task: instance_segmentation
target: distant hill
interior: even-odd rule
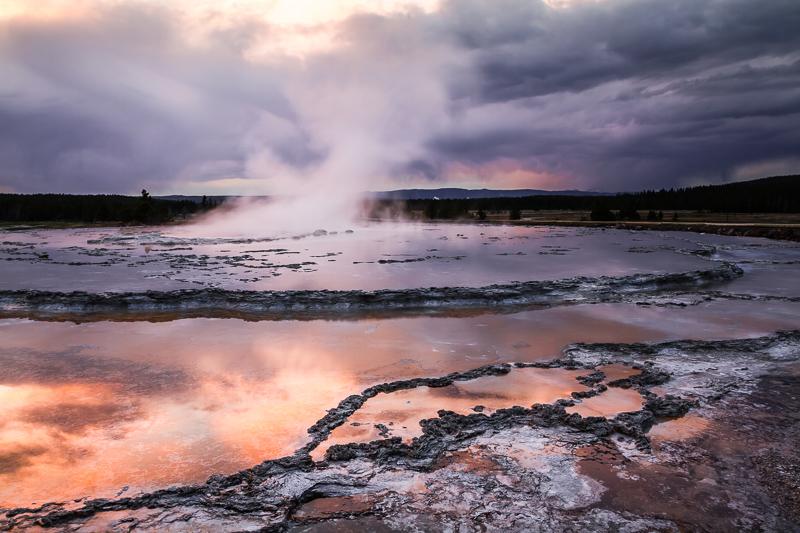
[[[566,190],[554,191],[534,189],[515,189],[511,190],[491,189],[439,188],[435,189],[406,189],[372,192],[368,194],[374,198],[385,200],[414,200],[437,199],[472,199],[495,198],[517,198],[533,196],[606,196],[614,193],[604,193],[575,190]]]
[[[387,191],[378,191],[364,193],[370,198],[382,200],[409,200],[442,199],[470,199],[493,198],[516,198],[532,196],[606,196],[615,194],[572,190],[553,191],[534,189],[516,189],[510,190],[492,189],[437,188],[435,189],[402,189]],[[196,203],[201,203],[203,195],[165,195],[157,198],[179,201],[190,201]],[[226,196],[214,196],[208,195],[207,200],[219,203],[227,199],[240,198],[236,195]],[[268,196],[248,196],[248,198],[268,198]]]
[[[173,201],[186,201],[201,204],[204,197],[214,205],[220,204],[228,198],[234,198],[237,196],[210,195],[206,196],[202,195],[164,195],[162,196],[155,196],[154,198]]]
[[[453,188],[419,189],[403,189],[367,193],[374,198],[382,200],[466,200],[541,197],[615,197],[629,199],[633,197],[664,200],[671,202],[679,200],[695,205],[704,204],[696,209],[714,209],[735,196],[740,204],[747,205],[748,195],[753,194],[758,196],[757,204],[775,205],[775,210],[780,211],[782,205],[795,202],[793,198],[784,198],[785,194],[793,195],[800,194],[800,175],[785,175],[721,184],[632,192],[611,193],[576,190],[559,190],[555,191],[535,189],[475,189]],[[750,197],[751,203],[756,202],[756,198]],[[773,194],[777,194],[775,198],[768,198]]]

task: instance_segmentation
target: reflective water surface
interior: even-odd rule
[[[179,483],[204,481],[210,474],[231,472],[290,453],[307,442],[306,429],[343,398],[376,383],[422,376],[435,376],[497,362],[535,361],[554,358],[571,342],[627,342],[690,338],[721,338],[755,336],[798,326],[800,303],[716,301],[681,309],[615,304],[573,306],[512,314],[333,321],[283,321],[249,322],[231,319],[193,319],[164,322],[103,322],[80,324],[18,320],[0,320],[0,507],[91,496],[112,496],[126,489],[126,494]],[[551,401],[585,388],[574,379],[579,371],[519,369],[504,377],[487,377],[439,389],[422,388],[374,397],[349,422],[335,431],[331,442],[376,438],[379,422],[392,429],[390,434],[408,438],[419,433],[418,421],[443,409],[466,413],[479,404],[491,409]],[[586,416],[638,409],[639,396],[618,388],[571,408]],[[630,370],[606,368],[611,379]]]

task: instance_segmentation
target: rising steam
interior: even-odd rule
[[[291,105],[292,117],[286,118],[264,113],[243,144],[248,155],[246,169],[247,177],[264,181],[270,201],[240,200],[232,210],[223,210],[198,223],[196,230],[219,236],[243,235],[254,237],[310,232],[318,229],[339,230],[354,223],[364,202],[364,192],[385,185],[412,161],[424,154],[423,141],[447,121],[446,65],[451,57],[447,48],[418,45],[403,32],[402,41],[376,40],[374,35],[361,35],[369,29],[353,27],[347,35],[359,40],[358,46],[345,46],[335,52],[309,59],[302,69],[296,69],[284,80],[283,93]],[[284,155],[301,148],[319,155],[312,164],[295,165]]]

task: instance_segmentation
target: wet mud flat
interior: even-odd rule
[[[800,405],[800,247],[792,243],[676,233],[643,237],[623,231],[463,227],[421,227],[400,235],[329,232],[269,241],[169,237],[160,232],[79,236],[44,233],[2,243],[0,268],[14,277],[29,267],[44,275],[24,283],[0,283],[0,402],[0,530],[129,531],[337,531],[573,531],[798,530]],[[269,256],[296,256],[297,266],[276,277]],[[100,260],[92,265],[70,259],[74,254]],[[420,285],[429,275],[451,283]],[[83,272],[98,283],[75,285]],[[258,253],[265,269],[251,268]]]
[[[3,528],[47,527],[74,530],[310,530],[378,528],[388,531],[482,529],[558,531],[593,530],[659,531],[704,530],[796,530],[798,526],[797,441],[800,431],[797,386],[800,381],[800,331],[790,331],[757,338],[728,341],[674,341],[657,344],[579,344],[566,347],[559,358],[535,363],[491,365],[443,376],[381,383],[344,399],[308,430],[309,442],[291,455],[227,476],[213,476],[204,484],[176,487],[137,496],[5,510]],[[554,402],[462,414],[444,410],[420,422],[421,434],[406,442],[399,437],[330,446],[320,461],[308,454],[374,398],[423,387],[444,388],[456,383],[509,375],[527,368],[576,371],[582,389]],[[617,389],[635,391],[641,398],[641,408],[602,416],[582,416],[577,408]],[[690,422],[680,431],[654,431],[660,426],[681,426],[684,420]]]

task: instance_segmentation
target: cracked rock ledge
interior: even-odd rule
[[[313,290],[267,291],[231,290],[216,288],[186,289],[169,291],[107,292],[20,290],[0,290],[0,317],[83,321],[116,319],[127,320],[155,319],[179,312],[181,318],[222,316],[249,319],[287,318],[294,319],[335,318],[350,314],[379,313],[434,313],[465,309],[518,309],[522,307],[543,307],[583,303],[623,302],[638,298],[665,296],[708,288],[743,276],[742,269],[731,263],[722,263],[709,269],[667,274],[638,274],[616,277],[577,277],[559,280],[518,282],[477,287],[439,287],[366,291],[360,290]]]

